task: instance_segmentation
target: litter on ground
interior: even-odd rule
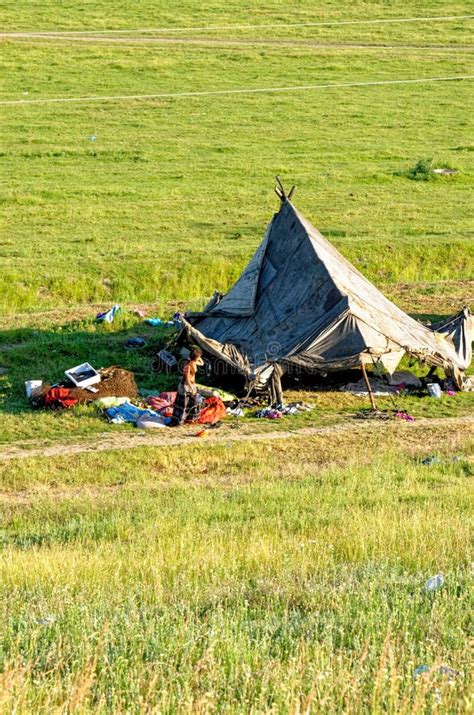
[[[153,327],[156,327],[163,326],[168,328],[176,326],[175,325],[173,321],[166,321],[160,318],[147,318],[144,322],[149,325]]]
[[[147,341],[143,338],[139,337],[132,337],[128,339],[127,339],[125,343],[124,344],[125,349],[139,349],[145,346]]]
[[[427,580],[424,587],[426,592],[434,592],[443,586],[445,581],[444,574],[440,572]]]
[[[96,316],[97,322],[101,322],[112,323],[116,315],[121,309],[120,305],[115,304],[107,311],[103,312],[99,312]]]

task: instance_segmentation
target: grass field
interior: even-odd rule
[[[443,399],[397,397],[396,405],[415,416],[416,422],[361,423],[353,414],[369,402],[337,392],[293,391],[286,396],[314,403],[313,412],[273,423],[245,417],[238,430],[230,420],[203,441],[194,439],[195,427],[167,431],[160,445],[141,446],[138,430],[110,425],[90,406],[62,413],[32,412],[24,396],[25,379],[60,380],[65,368],[89,359],[96,366],[119,364],[134,371],[139,388],[166,388],[176,381],[150,372],[151,357],[167,340],[166,332],[144,326],[133,307],[168,317],[176,308],[199,307],[215,288],[226,291],[256,247],[278,203],[272,191],[275,173],[288,185],[298,184],[294,203],[357,267],[405,310],[421,318],[444,316],[474,301],[473,179],[473,80],[316,88],[308,90],[75,102],[75,98],[207,92],[474,76],[473,18],[413,21],[414,17],[467,16],[472,9],[464,2],[315,2],[246,4],[242,0],[126,3],[3,0],[0,35],[1,203],[0,267],[0,457],[0,713],[38,713],[462,713],[473,711],[470,639],[472,444],[473,393]],[[426,181],[411,181],[408,171],[424,157],[459,174]],[[94,323],[95,312],[116,301],[126,309],[110,327]],[[144,335],[148,346],[140,353],[123,349],[129,335]],[[446,583],[434,594],[424,591],[426,579],[443,571]],[[380,409],[394,409],[391,400],[379,400]],[[430,671],[415,677],[414,670],[426,664]],[[106,451],[89,451],[106,442]]]
[[[270,94],[214,96],[86,104],[2,105],[3,146],[0,167],[4,176],[2,196],[4,228],[1,241],[1,308],[8,313],[106,301],[144,301],[165,304],[177,300],[202,302],[215,288],[227,289],[257,245],[277,204],[272,191],[275,173],[300,186],[296,204],[354,263],[379,285],[425,282],[436,295],[446,281],[472,281],[474,259],[469,197],[473,182],[472,81],[342,88]],[[474,74],[472,21],[461,21],[284,29],[284,23],[323,19],[410,17],[414,15],[463,14],[467,10],[457,3],[393,4],[389,10],[359,2],[316,10],[312,2],[284,12],[274,2],[249,16],[248,7],[235,1],[219,12],[212,6],[198,12],[197,2],[174,8],[172,15],[151,3],[140,3],[140,10],[109,17],[106,4],[96,3],[75,10],[60,3],[43,4],[40,21],[34,3],[22,8],[7,3],[6,29],[37,29],[192,26],[278,22],[280,29],[179,33],[172,45],[160,33],[141,35],[111,35],[82,43],[70,38],[2,38],[3,101],[272,87],[469,75]],[[426,182],[412,182],[404,174],[424,156],[460,170],[459,175]],[[272,43],[263,46],[258,40],[270,36]],[[300,40],[319,42],[324,46],[301,44]],[[349,46],[371,42],[369,47]]]
[[[0,590],[2,605],[3,709],[18,712],[381,712],[466,712],[469,706],[469,498],[466,487],[472,474],[466,444],[459,433],[449,428],[416,431],[423,448],[408,444],[403,430],[375,431],[362,442],[357,434],[341,439],[293,439],[281,443],[135,451],[119,460],[116,455],[27,460],[1,466],[3,523]],[[442,570],[446,580],[440,592],[424,593],[425,579]],[[440,465],[420,465],[420,453],[433,448],[441,455]],[[445,664],[460,674],[450,678],[435,670]],[[433,671],[416,679],[414,669],[426,663]]]

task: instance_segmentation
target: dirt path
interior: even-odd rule
[[[96,44],[101,43],[116,45],[138,44],[195,45],[212,47],[227,46],[240,46],[305,47],[320,49],[339,49],[360,50],[369,49],[382,51],[389,50],[416,51],[416,50],[449,52],[456,51],[469,52],[474,49],[473,45],[441,45],[372,43],[324,42],[294,38],[290,39],[254,38],[218,38],[182,36],[178,37],[142,36],[130,36],[124,35],[117,37],[102,35],[73,35],[63,34],[59,31],[55,33],[27,32],[0,32],[0,41],[28,41],[37,40],[48,43],[56,42]]]
[[[58,444],[50,446],[32,445],[29,449],[19,446],[9,446],[0,452],[0,461],[39,457],[53,457],[87,453],[133,449],[143,447],[172,447],[187,444],[215,444],[282,440],[293,438],[360,432],[382,428],[415,430],[419,427],[431,426],[435,427],[444,426],[456,427],[466,431],[466,437],[474,426],[474,415],[457,418],[418,419],[414,424],[381,420],[360,420],[350,419],[335,425],[266,431],[255,433],[229,429],[217,430],[207,430],[204,439],[196,436],[200,429],[196,426],[176,431],[167,429],[151,432],[138,430],[132,433],[120,432],[116,434],[105,433],[101,435],[97,435],[92,439],[70,444]]]

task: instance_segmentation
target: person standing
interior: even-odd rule
[[[184,364],[181,382],[178,387],[177,396],[174,406],[171,425],[176,426],[184,424],[191,414],[196,415],[197,397],[198,393],[196,385],[196,375],[198,367],[204,364],[202,357],[202,350],[198,347],[194,347],[191,351],[189,360]]]

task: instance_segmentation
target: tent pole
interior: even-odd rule
[[[369,397],[371,404],[373,410],[376,411],[377,409],[371,386],[366,372],[365,365],[362,361],[361,364],[361,368],[364,380],[368,391]]]

